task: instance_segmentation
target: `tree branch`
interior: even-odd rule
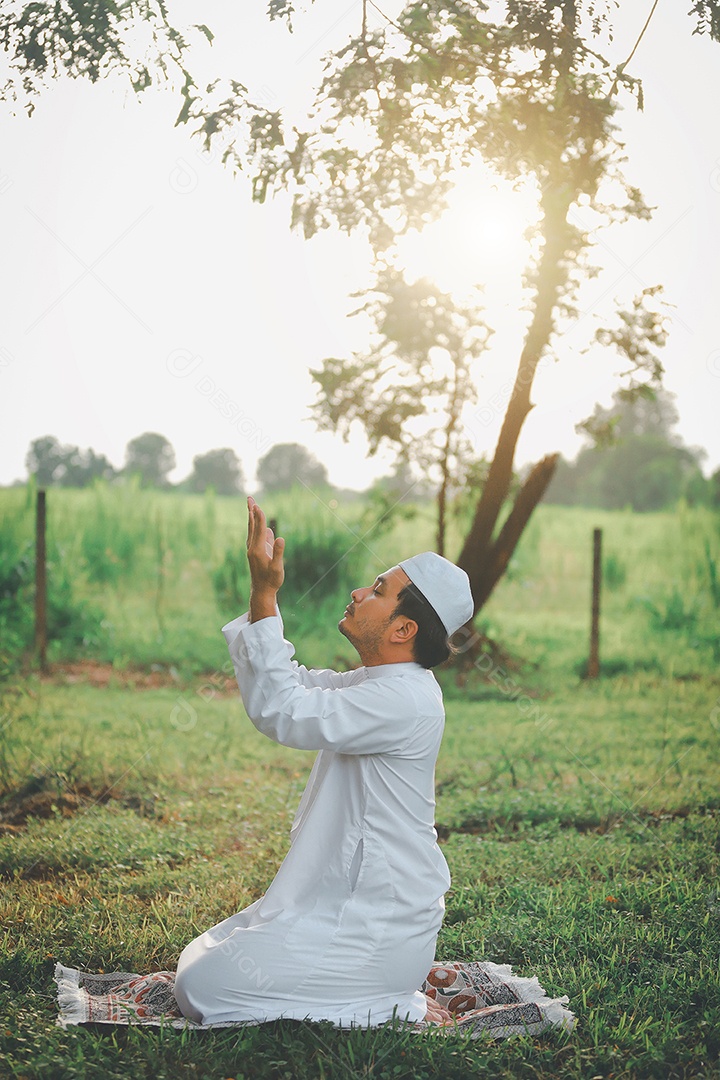
[[[625,69],[632,59],[643,38],[658,5],[659,0],[654,0],[653,5],[642,29],[626,61],[620,64],[617,68],[617,74],[608,93],[608,98],[612,97],[615,92],[616,92],[619,80],[619,76],[624,73]]]

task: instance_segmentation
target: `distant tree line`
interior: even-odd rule
[[[170,482],[169,475],[176,466],[175,452],[168,438],[155,432],[145,432],[127,443],[124,468],[117,470],[105,455],[71,445],[61,444],[56,437],[49,435],[32,440],[26,458],[28,472],[40,487],[52,486],[78,488],[86,487],[98,480],[112,482],[135,477],[143,487],[202,493],[212,488],[219,495],[237,495],[245,490],[245,479],[241,463],[232,447],[219,448],[194,456],[191,474],[176,485]],[[258,462],[257,477],[263,491],[285,490],[297,485],[329,486],[326,469],[306,447],[296,443],[274,445]]]
[[[628,506],[637,511],[654,511],[673,506],[682,497],[691,505],[702,504],[720,508],[720,469],[707,479],[700,468],[705,451],[686,446],[673,430],[679,418],[672,394],[662,390],[632,398],[618,390],[609,409],[596,406],[592,416],[580,426],[589,441],[573,462],[561,458],[544,498],[547,503],[615,509]],[[194,456],[191,474],[175,485],[168,478],[176,464],[175,451],[166,436],[147,431],[127,443],[124,466],[117,470],[104,454],[61,443],[53,436],[43,436],[32,441],[26,459],[27,470],[39,486],[84,487],[98,480],[114,482],[133,477],[144,487],[202,493],[212,488],[219,495],[239,495],[247,487],[241,463],[232,447],[219,448]],[[263,492],[287,490],[297,486],[330,487],[326,468],[306,447],[297,443],[276,444],[257,462],[257,483]],[[435,499],[435,485],[429,482],[427,473],[413,471],[408,460],[398,462],[395,473],[376,482],[370,492],[380,506],[395,507],[404,502]],[[467,499],[461,485],[454,498],[458,505]]]
[[[678,417],[672,394],[660,389],[653,394],[629,400],[620,392],[616,393],[610,408],[596,407],[592,416],[580,426],[590,440],[573,463],[561,458],[545,496],[548,503],[615,509],[627,506],[638,512],[660,510],[674,506],[681,497],[689,503],[720,507],[720,468],[708,479],[702,474],[701,463],[705,453],[702,449],[686,446],[673,431]]]

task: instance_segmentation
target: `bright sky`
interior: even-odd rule
[[[328,355],[345,357],[363,344],[362,329],[346,317],[356,304],[348,295],[368,284],[368,254],[362,242],[328,234],[308,243],[290,232],[286,200],[259,207],[251,204],[247,182],[205,156],[186,130],[172,128],[179,101],[168,93],[147,94],[139,101],[119,83],[86,84],[58,83],[39,100],[32,119],[0,112],[0,211],[5,254],[0,273],[5,312],[0,333],[0,484],[26,476],[24,460],[31,439],[47,434],[104,453],[120,467],[128,440],[148,429],[166,435],[177,451],[176,481],[189,473],[193,455],[221,446],[234,446],[251,485],[257,459],[275,442],[301,441],[326,463],[335,485],[361,488],[389,469],[390,457],[368,460],[361,436],[349,443],[316,431],[308,412],[315,393],[308,372]],[[652,222],[625,225],[598,236],[597,262],[605,269],[583,292],[581,315],[559,343],[558,362],[544,365],[532,396],[538,405],[526,424],[519,448],[519,464],[556,449],[571,457],[581,444],[573,426],[590,413],[596,401],[608,404],[623,361],[597,353],[579,356],[597,324],[644,287],[663,282],[674,320],[665,352],[666,386],[677,394],[682,437],[707,449],[706,472],[720,466],[720,356],[718,231],[720,226],[720,46],[692,35],[684,4],[662,0],[631,68],[645,82],[645,113],[626,107],[620,120],[629,158],[627,174],[657,209]],[[442,287],[460,290],[472,281],[487,280],[488,319],[496,326],[492,355],[479,374],[480,403],[465,419],[478,451],[492,453],[519,350],[525,315],[517,307],[523,218],[505,192],[487,190],[481,208],[466,184],[444,230],[407,242],[403,252],[409,271],[434,275]],[[264,19],[265,1],[226,6],[212,0],[203,5],[202,17],[216,32],[216,43],[199,49],[195,63],[207,77],[235,76],[271,105],[302,111],[326,51],[339,45],[359,24],[360,4],[318,0],[308,15],[298,15],[294,35]],[[615,40],[618,58],[627,56],[651,4],[627,5]],[[170,3],[176,21],[197,19],[190,4]]]

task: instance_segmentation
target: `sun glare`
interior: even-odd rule
[[[489,346],[496,361],[489,368],[484,357],[477,361],[478,388],[482,399],[495,390],[504,391],[514,373],[514,360],[526,320],[523,275],[533,251],[533,240],[524,235],[539,221],[538,193],[529,185],[519,189],[478,169],[466,171],[449,197],[447,209],[440,219],[419,233],[409,234],[399,242],[397,265],[411,282],[426,276],[461,305],[478,308],[479,314],[494,332]],[[430,358],[438,374],[443,374],[443,356]],[[490,437],[484,429],[478,435],[483,439]]]
[[[518,303],[521,291],[521,275],[530,254],[530,245],[524,234],[538,219],[537,198],[530,187],[515,191],[509,183],[467,169],[448,199],[448,208],[439,220],[426,227],[422,232],[408,234],[398,245],[398,266],[403,268],[410,280],[425,276],[434,280],[440,288],[463,300],[476,288],[483,288],[488,306],[501,307]]]

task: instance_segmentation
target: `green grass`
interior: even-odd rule
[[[313,757],[276,746],[256,732],[219,675],[226,656],[217,628],[224,618],[211,579],[242,524],[237,502],[125,493],[124,526],[138,535],[132,570],[99,583],[82,560],[82,527],[72,539],[73,522],[93,522],[98,493],[55,493],[49,500],[59,545],[78,559],[77,595],[111,610],[112,635],[86,652],[117,660],[118,675],[106,690],[36,677],[4,681],[0,717],[0,786],[4,792],[40,790],[47,814],[0,838],[0,1009],[0,1075],[19,1078],[171,1077],[315,1078],[529,1077],[551,1080],[720,1077],[720,786],[720,684],[713,652],[717,613],[705,551],[717,558],[718,522],[699,511],[647,516],[541,507],[504,582],[481,617],[512,657],[504,666],[488,659],[461,685],[446,671],[447,726],[437,770],[437,820],[453,879],[437,956],[509,962],[556,994],[567,993],[579,1021],[576,1032],[491,1045],[387,1031],[338,1032],[328,1026],[278,1023],[255,1029],[207,1032],[58,1028],[52,974],[55,961],[89,970],[153,970],[172,968],[188,939],[263,894],[287,847],[289,826]],[[334,627],[338,595],[287,599],[285,620],[303,659],[325,663],[350,654]],[[591,529],[602,525],[613,585],[603,595],[602,677],[590,683],[579,676],[586,655]],[[355,569],[368,573],[432,542],[432,515],[421,506],[415,518],[370,541]],[[160,508],[173,558],[163,586],[164,640],[153,623],[157,581],[151,524]],[[122,684],[121,664],[177,664],[177,686],[130,691]],[[322,508],[326,526],[357,531],[363,507]],[[278,500],[277,517],[310,533],[313,507]],[[212,511],[216,531],[203,531]]]
[[[7,928],[0,971],[7,985],[0,1048],[8,1076],[401,1076],[715,1076],[720,1016],[717,958],[720,938],[718,795],[719,735],[709,720],[709,694],[720,694],[718,683],[675,682],[646,675],[565,687],[545,704],[554,722],[540,730],[505,700],[452,701],[439,765],[437,813],[453,878],[437,955],[511,962],[520,973],[536,974],[550,992],[569,994],[580,1025],[574,1035],[488,1047],[384,1032],[345,1034],[281,1023],[256,1031],[195,1034],[56,1030],[52,972],[55,960],[93,970],[171,968],[190,937],[262,894],[286,848],[290,821],[312,757],[277,747],[253,730],[234,697],[184,691],[195,718],[176,727],[177,691],[135,691],[35,684],[12,724],[17,774],[47,770],[61,792],[84,778],[99,792],[112,786],[116,798],[65,817],[60,813],[0,842],[0,873],[5,879],[0,922]]]

